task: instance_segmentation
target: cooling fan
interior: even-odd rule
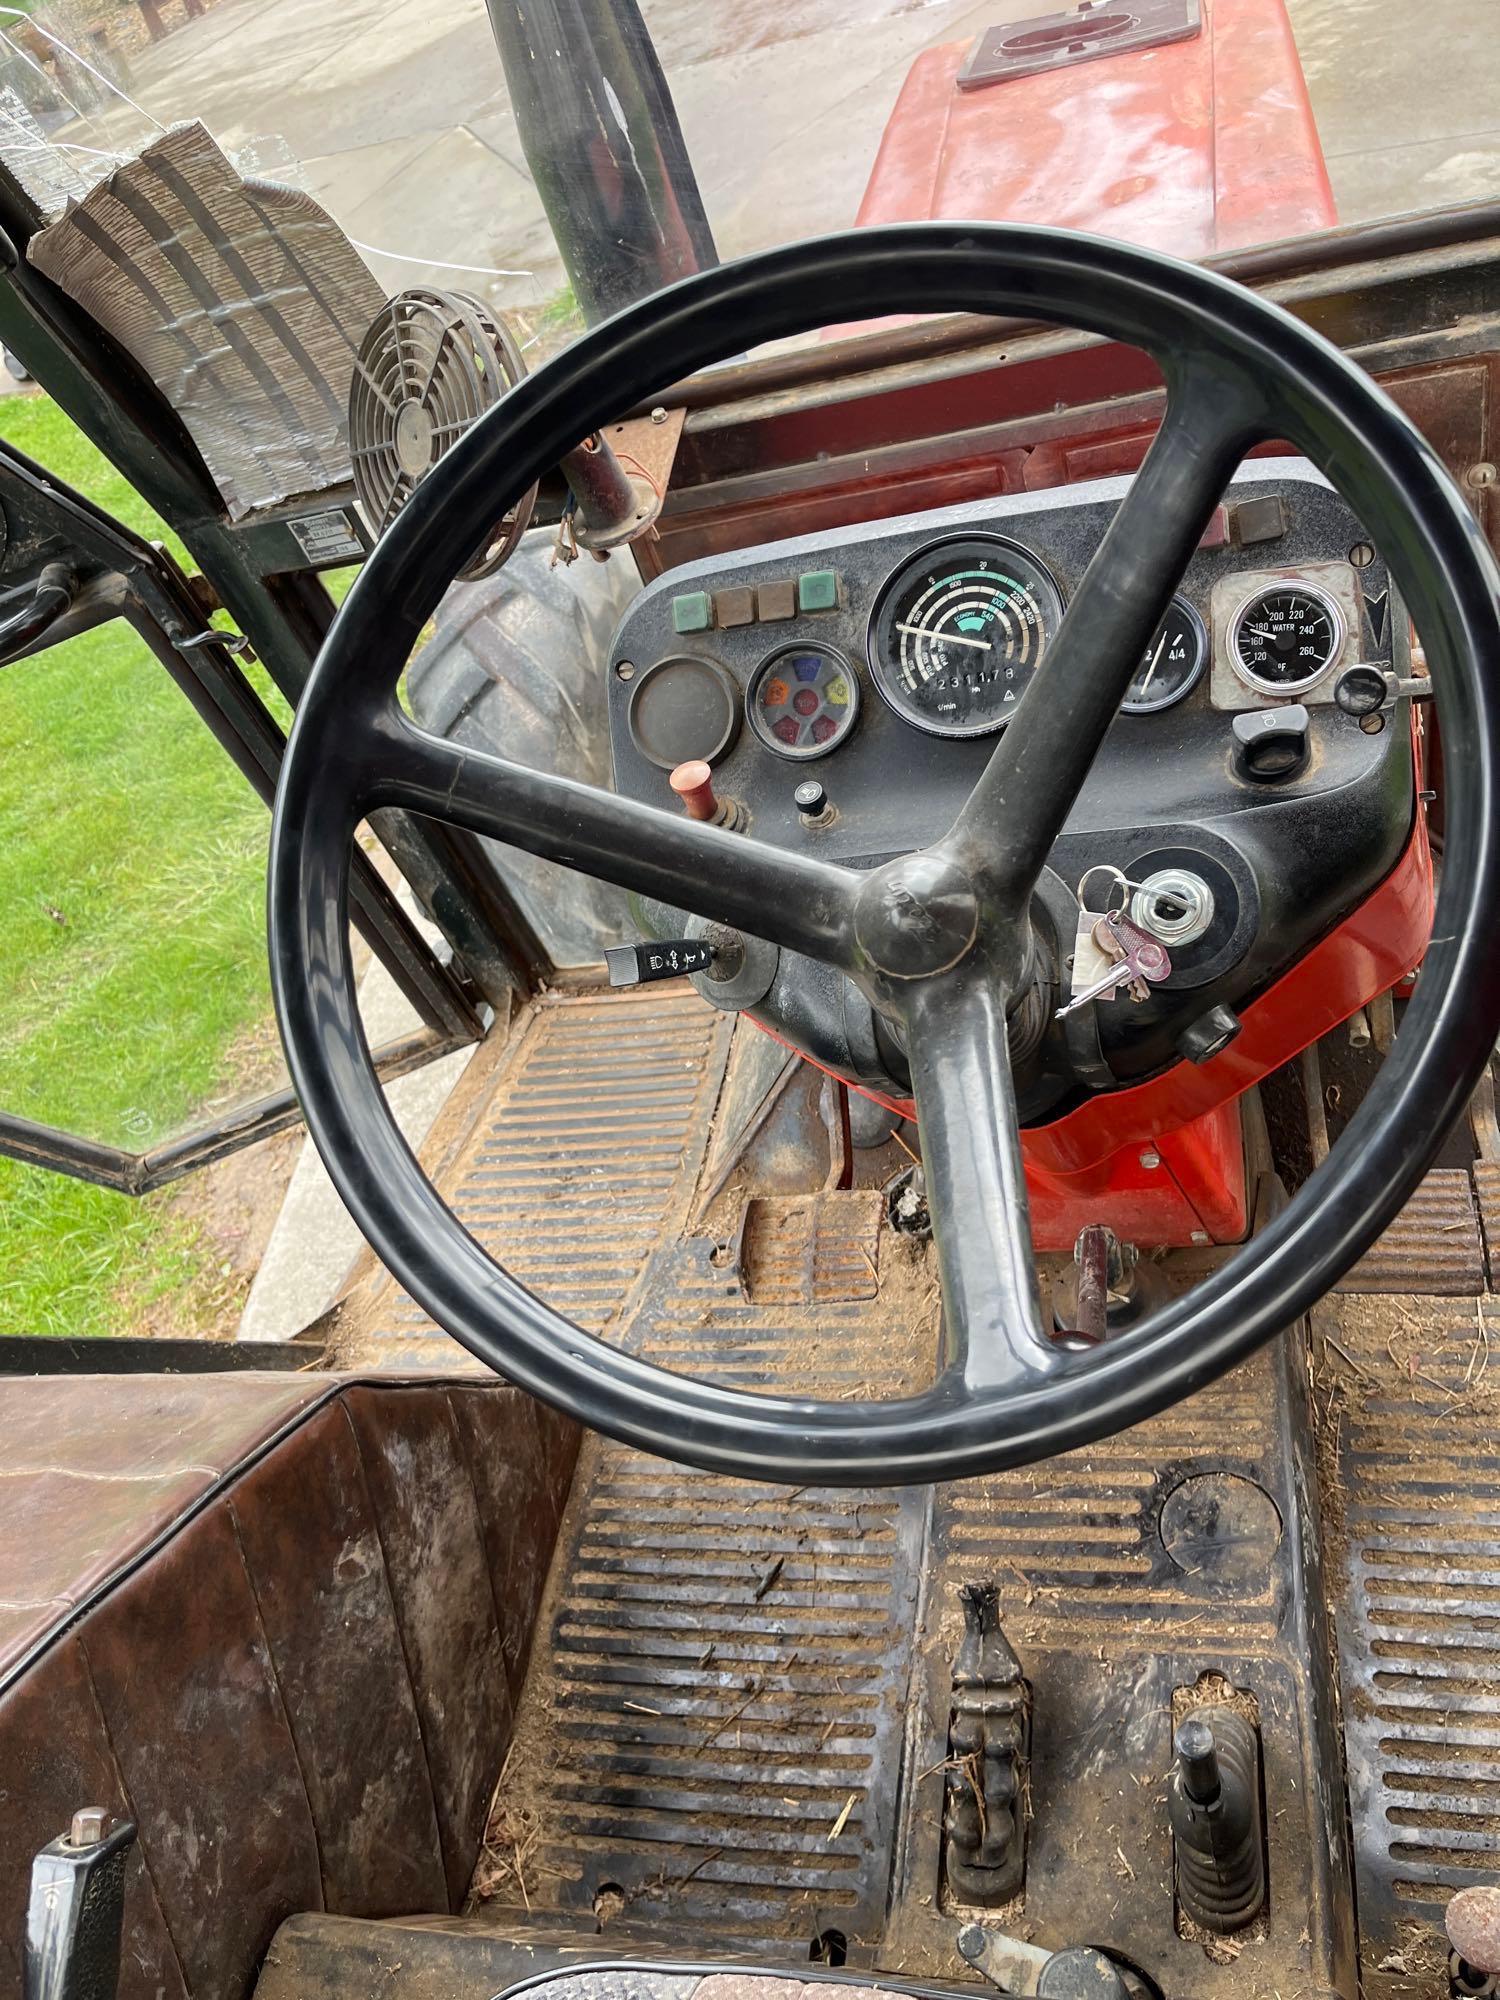
[[[377,538],[386,529],[439,458],[526,372],[513,339],[479,301],[461,294],[416,287],[395,296],[371,325],[360,347],[350,388],[349,429],[354,484],[362,513]],[[492,574],[507,560],[529,523],[537,494],[534,486],[496,525],[459,577],[472,581]]]

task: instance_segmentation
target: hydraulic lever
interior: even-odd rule
[[[127,1854],[137,1835],[133,1822],[114,1819],[103,1808],[89,1807],[75,1812],[68,1832],[42,1849],[34,1858],[25,1934],[23,1987],[26,2000],[115,2000],[119,1977]]]

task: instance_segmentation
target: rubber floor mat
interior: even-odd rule
[[[1313,1314],[1315,1341],[1322,1344],[1317,1398],[1324,1412],[1325,1502],[1343,1499],[1330,1529],[1361,1934],[1361,1981],[1368,2000],[1448,1991],[1441,1915],[1453,1891],[1493,1878],[1500,1861],[1500,1312],[1490,1300],[1346,1297],[1326,1300]]]
[[[496,1084],[472,1134],[438,1185],[463,1226],[543,1299],[592,1332],[604,1333],[628,1317],[648,1262],[662,1238],[674,1238],[683,1225],[709,1131],[727,1056],[731,1023],[689,988],[652,986],[633,991],[543,996],[514,1027]],[[421,1308],[394,1282],[384,1277],[357,1323],[339,1334],[342,1366],[407,1365],[427,1341],[437,1342],[445,1366],[456,1352]]]
[[[1427,1173],[1395,1220],[1339,1283],[1338,1291],[1365,1294],[1420,1294],[1451,1297],[1472,1295],[1486,1286],[1486,1271],[1479,1212],[1467,1168],[1442,1166]]]
[[[539,1922],[551,1913],[697,1940],[701,1948],[807,1957],[815,1947],[868,1964],[880,1939],[886,1904],[927,1495],[922,1491],[786,1490],[697,1473],[594,1438],[580,1461],[485,1862],[496,1923],[523,1904]],[[630,1342],[646,1359],[749,1389],[783,1388],[823,1396],[888,1395],[925,1376],[936,1347],[936,1295],[926,1255],[885,1244],[893,1268],[877,1302],[824,1303],[827,1271],[849,1267],[833,1238],[870,1242],[868,1201],[836,1193],[820,1200],[821,1258],[807,1257],[801,1297],[785,1268],[757,1300],[706,1238],[671,1245],[656,1261]]]

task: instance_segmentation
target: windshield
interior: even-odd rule
[[[644,0],[591,9],[549,1],[487,11],[483,0],[139,0],[104,11],[82,0],[1,9],[0,122],[4,158],[47,215],[171,125],[199,119],[243,176],[288,183],[315,197],[343,229],[385,293],[422,283],[473,292],[503,315],[532,365],[600,312],[684,269],[852,224],[933,217],[1065,223],[1193,257],[1500,193],[1500,38],[1488,30],[1489,0],[1373,8],[1338,0],[1164,0],[1062,13],[1042,0],[766,0]]]

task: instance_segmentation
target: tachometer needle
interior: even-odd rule
[[[980,650],[992,650],[991,642],[951,632],[938,632],[898,621],[895,628],[900,632],[925,639],[934,644],[947,644],[954,643]]]

